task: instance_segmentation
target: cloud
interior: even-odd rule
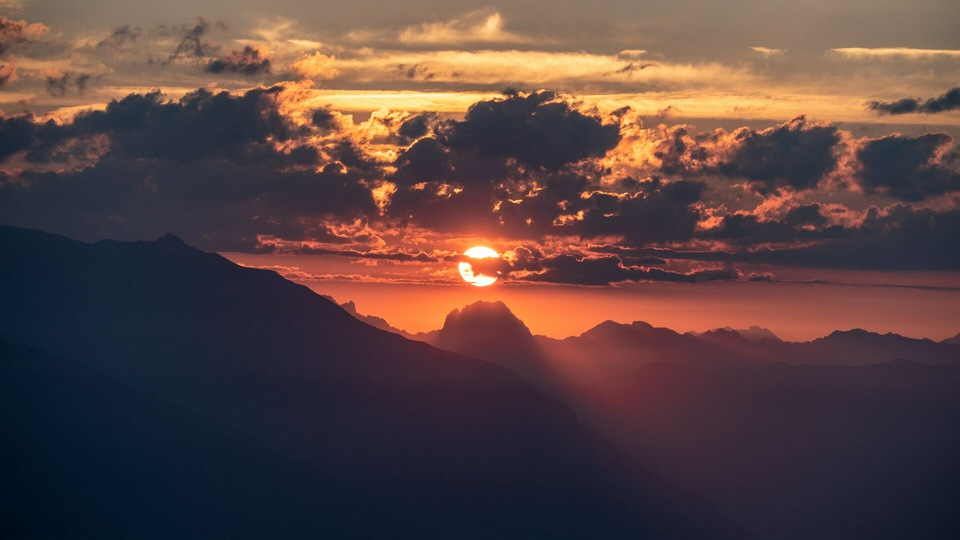
[[[339,75],[339,71],[335,65],[335,61],[333,57],[318,51],[308,55],[303,55],[292,64],[292,69],[298,74],[305,78],[321,80],[334,78]]]
[[[960,57],[960,50],[952,49],[928,49],[897,47],[891,48],[867,48],[854,47],[850,48],[835,48],[829,50],[845,58],[854,59],[886,59],[891,58],[914,59],[955,58]]]
[[[772,57],[781,56],[787,51],[784,49],[772,48],[760,46],[751,46],[750,49],[766,57]]]
[[[667,183],[655,178],[641,184],[638,192],[631,194],[619,194],[597,191],[583,195],[582,218],[571,222],[566,228],[585,238],[612,236],[622,238],[628,245],[639,245],[685,241],[692,238],[701,216],[699,210],[694,206],[699,200],[706,186],[702,182],[682,180]]]
[[[181,35],[180,40],[175,50],[169,55],[168,63],[180,58],[191,58],[202,59],[213,54],[217,51],[218,47],[206,41],[205,37],[210,32],[210,24],[202,18],[198,17],[193,26],[184,27],[180,33]]]
[[[805,117],[801,116],[779,126],[759,131],[741,129],[734,133],[736,141],[734,149],[720,165],[719,169],[723,174],[746,178],[758,192],[767,193],[788,187],[799,190],[815,188],[823,176],[834,169],[837,163],[834,148],[840,140],[837,127],[807,121]]]
[[[960,109],[960,87],[956,87],[949,90],[940,96],[923,101],[913,98],[907,98],[894,101],[870,101],[867,105],[868,109],[875,111],[881,114],[895,115],[913,113],[935,114]]]
[[[481,10],[468,13],[462,16],[444,21],[425,23],[405,28],[400,32],[398,38],[401,43],[410,44],[440,44],[445,45],[471,43],[510,43],[514,44],[530,42],[530,38],[509,32],[504,29],[504,20],[500,12]]]
[[[0,16],[0,56],[3,56],[13,49],[17,47],[37,40],[49,31],[48,27],[40,23],[29,23],[24,20],[14,20]]]
[[[16,181],[0,185],[0,211],[5,219],[43,229],[68,230],[83,238],[149,238],[171,231],[207,249],[248,251],[256,248],[258,234],[287,238],[309,238],[330,221],[349,220],[376,215],[377,208],[360,168],[335,162],[323,163],[318,149],[307,144],[312,128],[293,124],[279,112],[281,87],[254,89],[238,95],[201,89],[175,101],[167,101],[157,92],[131,95],[107,105],[104,110],[82,112],[68,123],[36,122],[32,116],[0,117],[0,160],[25,152],[25,161],[39,166],[20,172]],[[87,157],[81,164],[51,169],[43,165],[77,158],[81,153]]]
[[[661,269],[638,266],[626,266],[620,258],[615,256],[578,258],[571,255],[558,255],[542,259],[541,264],[545,271],[521,278],[526,281],[593,286],[603,286],[626,281],[660,281],[693,283],[702,281],[733,280],[741,278],[740,273],[730,268],[698,270],[684,273]]]
[[[221,73],[225,72],[236,73],[248,76],[267,74],[271,73],[271,61],[264,52],[257,48],[252,46],[246,46],[241,50],[233,51],[226,55],[217,58],[207,63],[204,69],[210,73]]]
[[[604,124],[602,118],[583,114],[552,92],[539,91],[528,94],[511,93],[499,99],[479,102],[470,107],[464,120],[450,122],[443,133],[447,145],[458,150],[475,152],[484,157],[514,158],[524,165],[555,170],[566,164],[577,162],[590,157],[601,157],[620,142],[619,127],[613,124]]]
[[[0,16],[0,61],[8,57],[12,57],[11,52],[27,44],[38,41],[43,35],[49,32],[49,28],[41,23],[29,23],[24,20],[13,20]],[[0,63],[0,88],[18,80],[17,65],[13,60],[8,63]]]
[[[863,188],[869,192],[878,192],[906,201],[916,201],[954,191],[960,190],[960,172],[945,165],[944,157],[954,141],[947,133],[927,133],[914,138],[897,134],[866,141],[856,153],[862,169],[860,176]]]
[[[129,44],[136,43],[144,34],[143,28],[129,25],[124,25],[114,29],[112,32],[96,44],[96,49],[100,50],[110,48],[119,49]]]

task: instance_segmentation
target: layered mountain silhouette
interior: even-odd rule
[[[948,344],[859,330],[839,331],[807,343],[786,343],[755,330],[748,339],[741,331],[723,328],[699,334],[682,334],[641,322],[626,324],[607,321],[578,336],[560,340],[536,336],[502,304],[477,303],[451,313],[434,344],[507,366],[576,409],[581,418],[673,482],[689,490],[706,494],[751,535],[761,538],[953,538],[960,535],[960,519],[954,509],[960,506],[960,443],[960,348]]]
[[[23,536],[63,535],[121,536],[262,537],[265,530],[286,537],[546,538],[737,538],[739,530],[704,501],[671,487],[579,423],[571,409],[548,398],[506,369],[405,339],[360,322],[332,302],[271,272],[240,267],[215,254],[202,253],[170,235],[152,242],[88,244],[29,230],[0,226],[0,337],[3,341],[4,493],[3,530]]]
[[[960,362],[960,348],[947,341],[937,343],[927,339],[913,339],[890,333],[880,334],[858,329],[834,332],[827,336],[808,342],[784,342],[769,330],[756,326],[740,330],[725,327],[701,333],[682,334],[667,328],[655,327],[645,322],[622,323],[605,321],[578,336],[560,339],[532,335],[525,325],[501,302],[478,302],[450,313],[441,329],[414,337],[441,348],[488,361],[510,368],[553,395],[558,388],[588,386],[629,372],[645,364],[665,362],[702,370],[728,369],[732,367],[755,367],[778,362],[843,366],[859,366],[898,360],[910,360],[926,364],[945,364]],[[386,328],[398,331],[382,321]]]
[[[960,532],[960,459],[960,429],[960,364],[930,365],[903,360],[858,367],[773,364],[765,367],[704,371],[668,363],[648,364],[579,395],[578,411],[593,425],[672,482],[707,495],[750,534],[758,538],[805,539],[813,538],[932,539],[956,538]]]

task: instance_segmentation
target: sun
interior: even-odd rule
[[[491,285],[497,281],[501,273],[497,267],[500,257],[498,253],[489,247],[481,246],[475,246],[465,251],[463,255],[465,259],[458,263],[458,269],[461,276],[466,282],[478,287],[483,287]]]

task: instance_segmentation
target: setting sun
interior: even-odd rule
[[[481,246],[475,246],[465,251],[463,255],[468,260],[463,260],[458,263],[458,269],[460,274],[464,281],[478,287],[484,287],[494,284],[498,279],[501,273],[496,267],[500,261],[500,257],[498,253],[489,247]]]

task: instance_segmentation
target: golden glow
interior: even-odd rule
[[[498,276],[494,275],[489,275],[475,272],[470,261],[463,261],[458,264],[458,269],[461,276],[466,282],[478,287],[483,287],[491,285],[498,280]],[[475,246],[465,251],[464,256],[474,260],[495,258],[499,258],[499,254],[492,249],[484,246]]]

